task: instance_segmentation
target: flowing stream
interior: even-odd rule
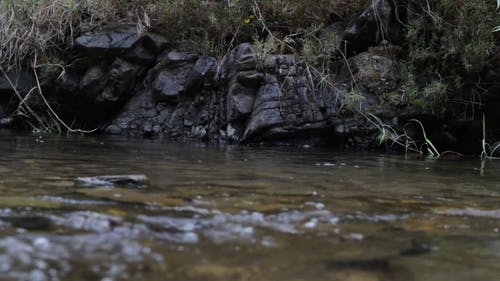
[[[31,135],[13,135],[3,132],[0,141],[0,280],[148,280],[288,280],[343,280],[347,281],[418,280],[500,280],[500,160],[482,162],[476,158],[430,160],[408,159],[400,155],[362,154],[307,148],[270,148],[169,143],[156,141],[84,137],[39,137]],[[135,175],[129,180],[110,182],[94,176]]]

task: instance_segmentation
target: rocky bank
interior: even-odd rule
[[[76,38],[71,53],[67,55],[65,71],[38,69],[43,92],[54,111],[73,127],[89,129],[97,128],[99,133],[151,138],[194,139],[219,143],[253,143],[327,145],[367,148],[380,147],[385,133],[404,133],[416,140],[422,136],[419,127],[408,123],[411,118],[420,120],[439,149],[457,148],[465,151],[472,146],[480,148],[481,130],[478,122],[443,118],[409,102],[400,90],[402,86],[401,58],[403,50],[396,44],[401,38],[401,22],[396,17],[397,8],[388,1],[375,1],[354,20],[337,22],[323,30],[341,37],[347,51],[345,59],[339,63],[335,76],[325,83],[292,54],[262,56],[251,43],[242,43],[231,50],[221,59],[193,52],[187,44],[175,44],[160,35],[146,32],[139,34],[133,29],[122,28],[89,33]],[[19,114],[20,94],[24,105],[28,105],[47,121],[51,117],[41,97],[31,90],[37,83],[31,70],[5,73],[0,80],[0,126],[11,128],[27,127],[24,122],[32,117]]]

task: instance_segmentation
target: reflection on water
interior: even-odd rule
[[[406,160],[400,156],[343,153],[307,148],[256,148],[207,146],[200,144],[182,144],[86,137],[52,138],[3,134],[0,142],[0,280],[356,280],[500,280],[500,185],[499,162],[489,161],[482,172],[478,159],[446,160]],[[106,175],[135,175],[123,182],[115,177],[93,178]],[[133,184],[138,177],[141,184]]]

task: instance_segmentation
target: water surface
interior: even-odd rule
[[[42,137],[4,134],[0,138],[0,280],[350,280],[500,280],[500,161],[487,161],[482,169],[480,159],[442,160],[420,160],[391,155],[346,153],[308,148],[255,148],[232,146],[217,147],[204,145],[87,137]],[[150,180],[140,185],[129,184],[107,186],[79,183],[78,177],[144,174]]]

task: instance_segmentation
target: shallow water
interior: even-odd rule
[[[482,169],[479,159],[443,160],[405,160],[403,156],[343,153],[307,148],[261,148],[225,147],[86,137],[37,137],[2,134],[0,141],[0,280],[349,280],[500,280],[500,161],[487,161]],[[146,175],[149,179],[139,185],[127,184],[104,185],[96,182],[90,184],[77,179],[104,175]]]

